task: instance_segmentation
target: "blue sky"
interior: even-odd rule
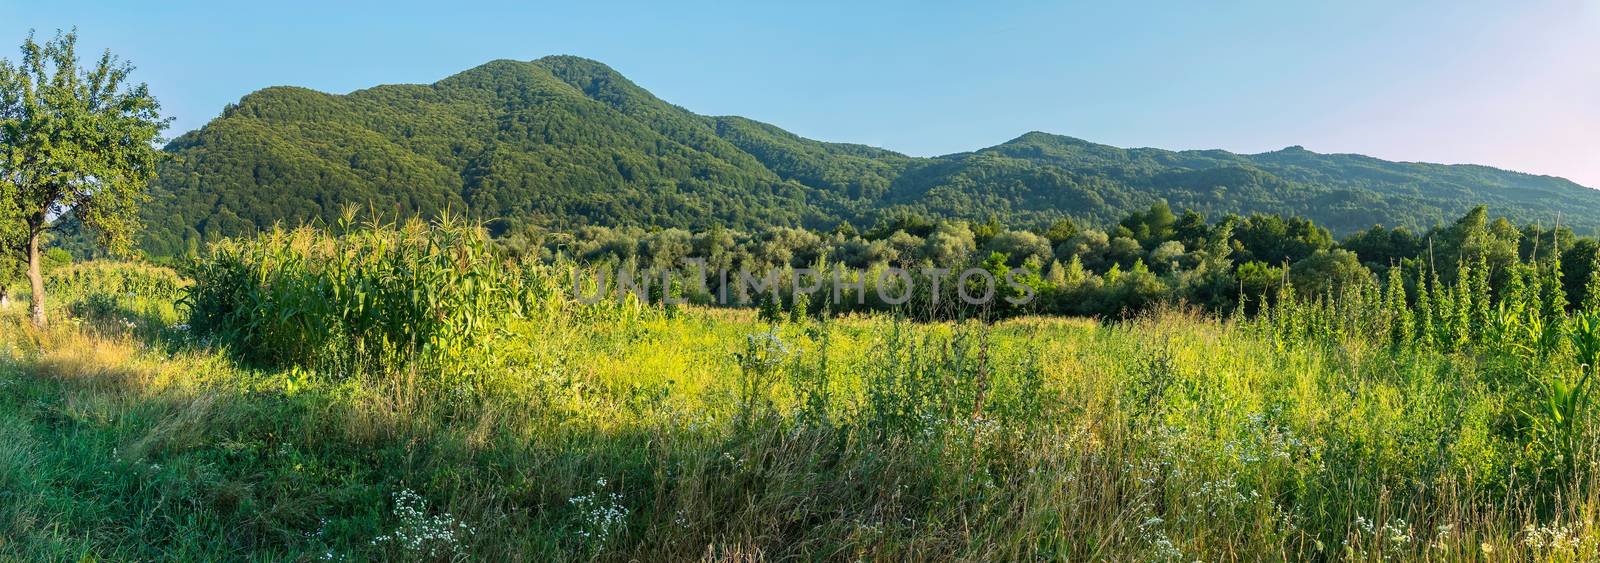
[[[133,62],[176,121],[173,135],[202,125],[231,101],[264,86],[290,84],[339,93],[382,83],[428,83],[492,59],[571,54],[602,60],[664,99],[704,114],[740,114],[823,140],[867,143],[921,156],[977,149],[1038,129],[1116,145],[1266,151],[1297,144],[1321,152],[1358,152],[1396,160],[1478,163],[1569,178],[1600,188],[1600,0],[1533,2],[1294,2],[1208,2],[986,3],[898,2],[557,3],[255,2],[238,8],[218,2],[109,2],[0,0],[0,43],[14,45],[31,29],[80,28],[82,48],[109,49]]]

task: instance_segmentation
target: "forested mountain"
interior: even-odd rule
[[[486,221],[501,234],[531,227],[568,228],[588,224],[695,228],[781,225],[829,228],[845,220],[864,228],[887,217],[912,214],[999,221],[1016,226],[1038,226],[1064,216],[1105,224],[1158,200],[1208,213],[1281,213],[1308,217],[1342,234],[1379,223],[1420,228],[1449,221],[1480,203],[1522,222],[1553,222],[1559,210],[1579,233],[1600,228],[1600,192],[1564,180],[1479,167],[1390,162],[1357,155],[1323,155],[1295,147],[1264,154],[1119,148],[1036,132],[981,151],[921,159],[867,146],[813,141],[747,118],[700,116],[657,98],[599,62],[560,55],[529,62],[494,61],[429,85],[385,85],[340,96],[291,87],[273,87],[249,94],[204,127],[175,139],[167,148],[178,157],[163,167],[144,217],[149,227],[143,246],[151,254],[170,255],[215,238],[252,232],[277,222],[330,221],[349,203],[391,214],[461,212]]]

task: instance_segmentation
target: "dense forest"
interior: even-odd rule
[[[1062,219],[1108,229],[1128,213],[1160,202],[1214,216],[1259,213],[1306,217],[1341,237],[1380,224],[1422,231],[1484,204],[1522,224],[1565,224],[1583,234],[1600,227],[1600,192],[1557,178],[1513,173],[1480,166],[1397,163],[1356,155],[1323,155],[1295,147],[1263,154],[1118,148],[1037,132],[979,151],[923,159],[860,145],[817,142],[747,118],[702,116],[662,101],[599,62],[560,55],[529,62],[497,60],[429,85],[386,85],[338,96],[286,86],[250,93],[204,127],[174,139],[166,149],[177,157],[163,165],[145,213],[144,251],[156,257],[181,254],[223,237],[254,233],[278,223],[332,222],[351,204],[385,215],[463,213],[487,222],[496,236],[591,226],[687,229],[793,227],[827,231],[845,221],[864,230],[907,214],[979,222],[993,219],[1016,227],[1042,230]]]
[[[1422,231],[1375,227],[1335,239],[1329,230],[1308,219],[1265,214],[1227,215],[1212,221],[1194,210],[1176,213],[1164,201],[1128,214],[1107,230],[1081,226],[1066,218],[1041,229],[1009,229],[996,222],[971,222],[902,215],[859,233],[846,222],[828,232],[789,227],[766,227],[751,231],[721,228],[703,230],[584,227],[572,232],[522,233],[496,241],[504,254],[522,259],[587,265],[582,284],[610,272],[604,295],[640,290],[659,300],[666,291],[695,303],[744,303],[796,315],[894,309],[920,318],[952,318],[1040,313],[1120,318],[1176,303],[1195,305],[1221,315],[1251,313],[1289,286],[1301,295],[1330,300],[1338,293],[1395,285],[1415,295],[1420,287],[1484,275],[1491,291],[1529,283],[1519,265],[1536,264],[1549,291],[1559,290],[1571,306],[1598,298],[1600,243],[1562,227],[1517,226],[1505,217],[1493,218],[1481,205],[1453,221]],[[1028,304],[1012,304],[999,299],[983,307],[964,307],[957,301],[956,274],[971,267],[989,270],[1001,297],[1024,297],[1020,286],[1028,285]],[[832,285],[805,291],[816,282],[795,273],[806,268],[821,273],[821,279],[834,280],[835,272],[856,285],[834,298]],[[759,277],[775,271],[776,291],[752,292],[739,271]],[[895,267],[911,276],[910,288],[884,272]],[[624,288],[618,278],[623,271],[636,283]],[[982,295],[986,289],[974,286],[970,295]],[[909,295],[908,306],[894,302]]]

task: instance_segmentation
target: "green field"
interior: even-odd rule
[[[153,266],[88,262],[52,274],[54,324],[35,329],[15,302],[0,321],[0,554],[27,560],[975,560],[1594,560],[1600,504],[1589,384],[1600,343],[1600,313],[1564,310],[1541,264],[1521,264],[1505,289],[1475,297],[1470,265],[1419,305],[1376,282],[1311,299],[1285,294],[1258,316],[1219,317],[1171,306],[1121,321],[1024,317],[995,322],[912,323],[888,313],[766,323],[750,310],[573,302],[550,265],[498,261],[482,234],[466,228],[412,226],[331,236],[305,230],[225,243],[178,273]]]

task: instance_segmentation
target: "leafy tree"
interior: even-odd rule
[[[1183,243],[1175,240],[1170,240],[1161,243],[1149,253],[1149,260],[1156,272],[1165,273],[1178,269],[1180,260],[1185,257],[1185,248]]]
[[[1204,215],[1192,210],[1186,210],[1174,228],[1173,236],[1176,240],[1183,243],[1186,247],[1193,248],[1201,246],[1212,233]],[[1226,223],[1218,226],[1226,226]]]
[[[908,267],[917,263],[918,251],[924,247],[925,243],[920,237],[903,231],[898,231],[884,240],[895,256],[891,261],[903,267]]]
[[[107,52],[90,68],[80,70],[74,31],[39,44],[31,35],[23,42],[20,62],[0,61],[0,184],[4,184],[6,215],[19,224],[7,230],[20,230],[20,241],[24,244],[32,293],[31,317],[38,326],[46,323],[41,243],[54,217],[67,214],[96,233],[99,244],[119,253],[130,250],[138,227],[137,207],[164,154],[153,147],[168,122],[159,116],[159,106],[144,84],[126,84],[133,67]]]
[[[1042,235],[1049,240],[1052,246],[1058,246],[1079,233],[1079,227],[1070,219],[1060,219],[1052,224]]]
[[[1328,231],[1317,226],[1308,219],[1299,217],[1287,218],[1276,215],[1256,214],[1235,223],[1234,238],[1239,244],[1236,250],[1244,260],[1256,260],[1272,263],[1296,262],[1306,258],[1319,251],[1330,249],[1334,243]]]
[[[1175,233],[1174,227],[1177,223],[1177,218],[1173,213],[1166,201],[1160,201],[1142,213],[1136,212],[1131,214],[1119,224],[1128,230],[1130,236],[1145,246],[1152,246],[1171,239]]]
[[[1127,264],[1131,266],[1134,261],[1142,260],[1144,253],[1143,249],[1138,241],[1130,237],[1117,237],[1110,240],[1107,250],[1108,258],[1119,264]]]
[[[1387,230],[1381,226],[1374,226],[1370,229],[1354,233],[1341,241],[1340,246],[1357,254],[1365,266],[1376,272],[1383,273],[1393,264],[1398,264],[1400,260],[1414,258],[1426,250],[1424,241],[1402,226]]]
[[[1056,288],[1061,288],[1067,286],[1066,267],[1058,260],[1052,260],[1050,264],[1044,269],[1043,281],[1050,286]],[[1078,267],[1081,269],[1081,262]]]
[[[1145,309],[1157,303],[1167,300],[1170,295],[1170,289],[1162,282],[1160,278],[1150,271],[1141,259],[1136,261],[1127,273],[1114,276],[1108,275],[1107,285],[1101,312],[1105,314],[1127,314]]]
[[[1563,251],[1562,261],[1565,266],[1563,278],[1567,294],[1571,296],[1575,306],[1582,306],[1591,302],[1600,303],[1600,296],[1595,296],[1591,288],[1595,287],[1597,277],[1600,273],[1595,271],[1600,255],[1600,243],[1593,239],[1583,238],[1575,241],[1568,249]]]
[[[960,265],[976,251],[976,239],[970,227],[965,222],[945,221],[938,224],[928,236],[925,244],[924,255],[936,267],[952,268]]]
[[[1019,266],[1031,259],[1043,263],[1053,258],[1053,253],[1049,240],[1042,236],[1026,231],[1003,231],[989,239],[987,247],[990,251],[1006,254],[1009,258],[1009,266]]]
[[[1339,290],[1366,281],[1371,274],[1361,263],[1354,253],[1341,249],[1319,250],[1311,256],[1292,265],[1289,273],[1291,282],[1295,285],[1298,292],[1307,295],[1321,295],[1331,290]]]
[[[1252,261],[1240,264],[1235,274],[1239,294],[1247,300],[1258,300],[1264,296],[1272,295],[1276,289],[1282,285],[1285,278],[1285,273],[1283,269],[1260,261]],[[1247,310],[1252,312],[1264,304],[1256,301],[1253,305],[1247,306]]]
[[[980,248],[968,221],[939,220],[923,238],[901,229],[880,240],[780,226],[749,232],[715,226],[704,232],[632,227],[582,227],[573,235],[537,234],[548,248],[518,251],[527,256],[567,255],[604,263],[672,268],[686,258],[702,259],[713,271],[810,266],[820,271],[836,266],[874,272],[891,264],[916,270],[929,265],[954,271],[979,265],[1001,275],[1017,265],[1030,272],[1022,277],[1041,299],[1026,310],[1062,314],[1103,315],[1133,312],[1161,300],[1182,301],[1217,313],[1228,308],[1243,316],[1266,309],[1261,297],[1298,291],[1308,299],[1334,303],[1360,302],[1373,315],[1359,329],[1387,333],[1394,344],[1454,347],[1476,344],[1489,331],[1513,316],[1546,315],[1550,288],[1559,280],[1574,303],[1581,304],[1594,292],[1585,289],[1600,244],[1586,237],[1548,246],[1539,264],[1514,260],[1503,266],[1490,261],[1523,233],[1502,219],[1490,220],[1484,211],[1472,211],[1462,220],[1429,230],[1429,240],[1439,238],[1458,267],[1435,271],[1427,246],[1407,230],[1376,228],[1353,235],[1338,247],[1321,249],[1302,259],[1274,264],[1257,260],[1235,260],[1235,250],[1244,246],[1232,233],[1239,226],[1254,230],[1251,240],[1256,248],[1299,249],[1320,247],[1323,231],[1300,219],[1262,216],[1226,217],[1217,223],[1183,228],[1199,241],[1193,249],[1178,236],[1145,250],[1132,236],[1108,240],[1104,231],[1082,229],[1051,251],[1049,238],[1030,231],[1001,230]],[[1313,324],[1348,315],[1321,305],[1297,313]],[[1397,257],[1373,276],[1371,261],[1351,248]],[[714,274],[705,291],[694,295],[704,302],[722,289]],[[779,304],[814,306],[790,290]],[[1274,241],[1264,235],[1280,228],[1296,241]],[[870,274],[865,309],[888,306],[873,299]],[[1550,272],[1558,256],[1566,266],[1557,277]],[[954,308],[929,314],[942,319],[957,314]],[[921,221],[896,222],[922,231]],[[1003,307],[1002,314],[1018,314],[1024,309]],[[1184,212],[1180,224],[1193,220],[1195,214]],[[683,266],[686,274],[698,274],[698,268]],[[1538,230],[1554,242],[1554,231]],[[1330,330],[1349,331],[1359,327],[1341,326]],[[1457,283],[1441,283],[1446,275]]]
[[[898,232],[905,232],[914,236],[921,237],[928,235],[936,226],[935,222],[920,214],[900,214],[879,222],[877,225],[864,234],[865,238],[876,240],[888,238]]]
[[[1095,269],[1102,265],[1109,249],[1109,239],[1107,233],[1097,230],[1085,230],[1071,237],[1065,242],[1058,246],[1054,254],[1059,257],[1072,257],[1080,260],[1086,268]]]
[[[989,241],[999,235],[1004,229],[999,220],[996,216],[990,215],[987,221],[983,223],[973,225],[972,228],[977,244],[982,245],[987,245]]]

